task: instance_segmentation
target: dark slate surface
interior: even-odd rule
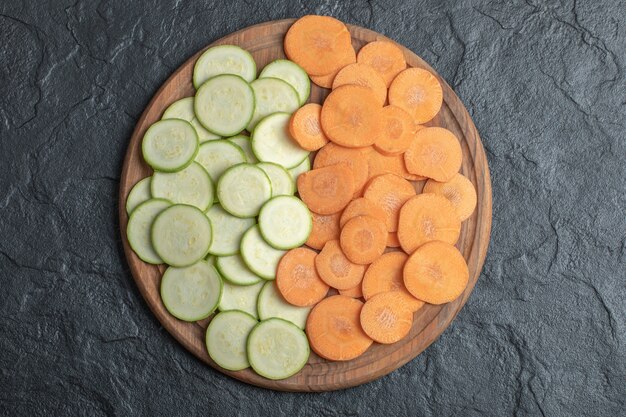
[[[0,7],[0,416],[125,416],[130,415],[289,416],[482,416],[487,415],[626,416],[626,2],[609,0],[480,2],[476,1],[411,1],[279,2],[275,1],[173,2],[52,2],[3,0]],[[147,102],[170,73],[202,46],[228,33],[259,22],[309,13],[331,14],[343,20],[380,31],[420,54],[452,85],[472,115],[487,149],[493,182],[494,202],[493,234],[484,272],[464,310],[441,338],[416,360],[378,381],[348,391],[309,395],[272,392],[238,383],[205,366],[176,343],[151,314],[131,278],[120,243],[117,215],[117,195],[123,156],[133,127]]]

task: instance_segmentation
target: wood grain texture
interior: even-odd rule
[[[424,68],[437,75],[443,87],[444,103],[440,112],[428,125],[442,126],[454,132],[461,142],[463,153],[461,173],[469,178],[477,189],[478,201],[477,209],[463,225],[457,245],[467,261],[470,273],[469,285],[457,300],[441,306],[427,305],[415,314],[413,327],[406,339],[391,345],[375,344],[361,357],[345,362],[329,362],[312,353],[308,364],[296,376],[280,381],[272,381],[259,376],[251,370],[233,372],[222,369],[209,358],[205,348],[204,335],[209,319],[194,323],[181,322],[169,314],[162,303],[159,294],[160,277],[165,267],[145,264],[131,251],[126,237],[127,215],[125,211],[125,201],[132,187],[136,182],[152,173],[151,169],[143,162],[141,154],[141,140],[147,128],[160,118],[165,108],[178,99],[193,95],[195,91],[191,82],[194,63],[203,51],[199,51],[180,67],[159,89],[140,118],[130,140],[124,163],[120,187],[120,226],[125,253],[134,278],[141,293],[160,322],[175,338],[198,358],[222,372],[244,382],[271,389],[290,391],[325,391],[347,388],[374,380],[400,367],[418,355],[444,331],[466,302],[476,283],[483,265],[489,243],[492,212],[491,182],[485,152],[473,122],[460,100],[446,82],[424,61],[408,49],[402,47],[409,66]],[[236,44],[251,52],[260,71],[267,63],[284,56],[282,45],[284,35],[294,19],[288,19],[251,26],[221,39],[206,47],[222,44]],[[375,40],[388,39],[377,33],[360,27],[347,25],[351,32],[353,45],[357,51],[365,43]],[[329,91],[312,85],[310,101],[321,102]],[[418,191],[424,186],[422,181],[414,184]]]

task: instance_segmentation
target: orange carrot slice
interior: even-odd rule
[[[332,88],[335,89],[344,85],[359,85],[370,89],[376,96],[381,106],[385,103],[387,95],[387,87],[385,81],[377,71],[369,65],[357,63],[353,63],[342,68],[336,75],[333,81]]]
[[[411,198],[401,208],[399,216],[398,237],[402,248],[406,253],[410,254],[427,242],[437,240],[451,244],[455,244],[460,235],[461,223],[457,213],[451,203],[443,196],[430,193],[424,193]]]
[[[391,247],[395,248],[400,247],[400,243],[398,239],[397,234],[396,232],[388,232],[387,241],[387,247]]]
[[[315,157],[313,167],[315,169],[337,164],[338,163],[344,163],[348,165],[352,172],[354,179],[354,184],[355,188],[354,197],[360,196],[368,179],[368,156],[371,150],[371,147],[359,148],[348,148],[340,146],[330,142],[318,151]]]
[[[341,228],[351,219],[358,216],[368,216],[376,218],[384,222],[386,221],[386,215],[382,208],[366,198],[358,198],[350,202],[343,211],[340,220],[339,224]]]
[[[292,24],[285,36],[284,43],[284,51],[288,58],[298,64],[310,75],[327,75],[351,62],[355,52],[351,44],[351,35],[344,23],[338,20],[328,16],[307,15],[302,17]]]
[[[321,125],[327,137],[333,142],[346,147],[362,147],[372,145],[382,130],[382,117],[380,113],[382,106],[377,99],[374,93],[368,88],[356,85],[344,85],[333,90],[326,99],[322,107],[321,118]]]
[[[420,68],[410,68],[403,71],[396,76],[389,87],[388,95],[390,104],[400,107],[407,111],[414,119],[416,123],[423,124],[433,119],[439,111],[443,102],[443,94],[441,85],[435,76],[428,71]]]
[[[460,218],[463,221],[470,217],[474,211],[477,203],[477,195],[473,184],[468,178],[457,172],[448,182],[439,182],[431,179],[427,181],[424,187],[424,193],[433,193],[441,195],[445,197],[451,202]]]
[[[407,179],[417,178],[407,171],[403,154],[391,155],[383,155],[374,148],[368,155],[368,171],[370,179],[385,173],[391,173]]]
[[[390,174],[383,174],[372,179],[367,186],[364,192],[364,197],[371,201],[382,208],[386,215],[386,226],[388,232],[394,232],[398,230],[398,222],[400,209],[407,200],[416,195],[414,187],[406,180],[396,175]]]
[[[334,71],[328,74],[319,76],[311,75],[310,76],[311,81],[317,85],[323,88],[331,89],[334,79],[337,74],[341,69],[340,67]],[[349,63],[354,63],[356,60],[356,55],[354,55],[354,59]]]
[[[378,343],[387,344],[394,343],[404,338],[410,332],[413,322],[413,311],[405,304],[402,295],[396,292],[384,292],[376,295],[367,301],[362,308],[360,316],[361,325],[366,334]]]
[[[320,121],[321,110],[322,106],[316,103],[309,103],[294,112],[290,119],[289,126],[289,132],[291,136],[300,147],[309,151],[314,151],[323,147],[329,141],[321,128]]]
[[[315,304],[325,297],[329,289],[328,285],[322,281],[317,273],[314,263],[317,255],[315,251],[305,248],[295,248],[286,253],[281,259],[278,265],[276,277],[276,284],[279,291],[288,303],[298,306],[310,306]]]
[[[382,109],[383,125],[383,129],[381,134],[375,141],[374,146],[378,151],[386,155],[396,155],[405,151],[413,141],[415,130],[415,126],[411,117],[407,112],[396,106],[389,105]]]
[[[363,303],[356,299],[341,295],[336,295],[324,299],[311,310],[306,323],[306,331],[312,350],[322,357],[329,360],[344,361],[353,359],[364,353],[371,345],[373,341],[362,329],[360,323],[360,315]]]
[[[361,285],[363,296],[367,301],[378,294],[392,291],[396,291],[402,295],[403,301],[412,311],[418,311],[424,304],[424,302],[413,297],[406,288],[403,281],[403,269],[409,256],[402,252],[390,252],[384,254],[370,265],[365,274]]]
[[[359,298],[363,297],[362,288],[361,289],[361,284],[358,285],[352,288],[345,290],[338,290],[339,294],[351,297],[352,298]]]
[[[340,211],[349,203],[354,193],[354,180],[352,172],[345,162],[333,165],[316,169],[300,174],[297,179],[297,184],[298,192],[300,197],[311,211],[320,214],[326,215],[336,213]]]
[[[469,271],[465,260],[456,247],[444,242],[434,241],[425,244],[419,248],[410,256],[405,265],[403,274],[405,286],[412,295],[430,304],[443,304],[454,300],[460,296],[467,286],[469,278]]]
[[[320,215],[311,211],[312,223],[312,230],[305,244],[310,247],[320,251],[329,240],[338,240],[340,235],[340,219],[342,212],[335,213],[328,215]]]
[[[340,236],[340,244],[343,251],[347,258],[354,263],[359,264],[369,264],[382,255],[386,247],[387,233],[385,221],[369,216],[358,216],[349,220],[342,229]]]
[[[441,182],[445,182],[451,180],[461,167],[462,161],[462,152],[460,144],[455,135],[447,129],[439,127],[427,127],[416,132],[412,143],[404,154],[404,159],[409,172],[417,175],[421,175]]]
[[[399,47],[390,41],[375,41],[367,44],[361,48],[357,56],[357,62],[369,65],[375,69],[384,79],[387,87],[390,85],[395,77],[406,68],[406,62],[403,51]]]
[[[366,269],[364,265],[355,264],[348,259],[342,251],[338,240],[332,240],[327,242],[322,250],[318,255],[315,261],[315,266],[320,277],[325,283],[334,288],[341,290],[346,290],[354,287],[360,284]]]

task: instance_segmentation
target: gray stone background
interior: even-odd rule
[[[626,4],[623,0],[525,1],[246,1],[203,2],[189,1],[33,1],[0,0],[0,396],[0,416],[279,416],[509,416],[626,416]],[[317,394],[278,393],[238,383],[202,364],[177,343],[155,320],[134,284],[121,247],[117,216],[119,178],[125,149],[137,119],[156,90],[176,68],[201,47],[222,36],[255,23],[312,13],[325,14],[384,33],[425,58],[453,87],[473,117],[487,150],[493,183],[493,233],[484,271],[467,305],[440,338],[418,358],[382,379],[347,391]]]

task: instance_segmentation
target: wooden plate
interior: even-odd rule
[[[469,285],[461,296],[453,302],[441,306],[427,305],[416,313],[412,330],[406,338],[392,345],[375,344],[361,357],[345,362],[329,362],[312,353],[308,363],[301,372],[286,380],[270,381],[249,370],[233,372],[222,369],[209,358],[205,348],[204,335],[209,319],[194,324],[178,321],[165,310],[159,295],[160,277],[165,268],[144,264],[130,249],[126,236],[127,216],[125,202],[129,192],[136,182],[152,173],[151,169],[143,162],[141,154],[141,140],[147,128],[160,118],[165,108],[178,99],[193,95],[195,91],[191,82],[194,63],[203,51],[199,51],[184,63],[161,87],[148,105],[138,122],[131,139],[126,155],[121,178],[119,211],[122,240],[129,265],[140,291],[151,309],[165,328],[183,345],[197,357],[216,369],[241,381],[262,387],[288,391],[325,391],[347,388],[374,380],[398,368],[417,356],[443,332],[466,302],[480,274],[488,247],[491,224],[492,208],[490,176],[484,149],[472,120],[460,100],[442,78],[437,76],[443,87],[444,103],[440,112],[429,125],[443,126],[455,133],[462,143],[463,161],[461,172],[471,180],[477,189],[478,205],[472,217],[463,223],[458,246],[467,260],[470,273]],[[286,19],[252,26],[225,37],[209,45],[230,44],[238,45],[252,53],[260,71],[267,63],[283,57],[283,37],[294,19]],[[347,25],[351,31],[353,45],[357,50],[367,42],[387,38],[375,32],[360,27]],[[402,47],[409,66],[424,68],[437,74],[429,65],[408,49]],[[312,84],[310,101],[321,102],[328,92]],[[423,184],[416,182],[416,188],[420,191]]]

